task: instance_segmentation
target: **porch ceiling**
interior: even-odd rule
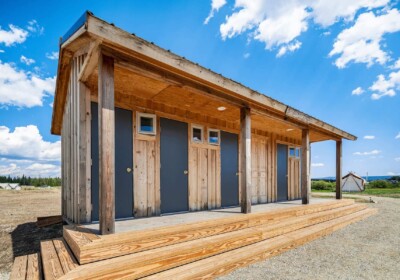
[[[239,132],[240,116],[240,108],[222,100],[210,96],[192,88],[179,83],[174,83],[169,80],[162,81],[161,79],[149,77],[149,75],[142,75],[135,71],[130,70],[125,66],[116,62],[114,71],[115,95],[116,106],[129,109],[140,109],[147,112],[167,113],[162,108],[168,112],[175,111],[186,116],[192,115],[192,122],[196,124],[196,115],[201,115],[205,119],[217,119],[222,123],[228,123],[229,130]],[[301,128],[286,121],[268,117],[255,113],[252,116],[252,129],[265,132],[269,132],[277,134],[287,138],[301,140]],[[87,85],[91,90],[92,96],[92,100],[97,101],[98,83],[98,74],[96,69],[88,78]],[[331,139],[331,137],[317,132],[311,129],[310,136],[312,142],[327,140]],[[225,107],[223,111],[217,109],[221,107]],[[199,123],[203,122],[199,118]]]

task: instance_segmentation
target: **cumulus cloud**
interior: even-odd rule
[[[389,56],[381,47],[381,42],[384,35],[400,31],[400,14],[397,9],[393,9],[379,15],[376,15],[372,12],[364,13],[359,16],[353,26],[342,31],[337,37],[329,56],[339,56],[335,61],[335,65],[339,68],[344,68],[349,62],[360,63],[364,63],[370,66],[375,63],[384,64],[389,60]]]
[[[280,48],[276,56],[279,57],[283,56],[285,54],[289,51],[289,52],[293,52],[298,49],[300,48],[302,43],[296,40],[292,43],[290,43],[281,47]]]
[[[50,53],[46,53],[46,57],[51,60],[57,60],[59,57],[59,52],[54,52],[54,51]]]
[[[400,139],[400,131],[395,138],[396,139]]]
[[[50,95],[54,94],[55,84],[55,77],[42,78],[29,72],[25,72],[24,70],[18,70],[14,65],[7,63],[3,63],[0,59],[0,104],[8,106],[27,107],[42,106],[44,97],[50,94]]]
[[[232,13],[226,17],[225,22],[220,25],[220,31],[222,39],[225,40],[244,33],[248,34],[250,39],[254,39],[264,43],[267,50],[278,49],[278,56],[282,56],[288,51],[293,51],[301,47],[301,44],[297,43],[300,35],[308,29],[309,23],[311,21],[324,28],[332,25],[343,18],[346,21],[353,21],[356,14],[360,9],[364,9],[368,10],[376,8],[383,7],[388,4],[389,0],[353,0],[355,1],[341,0],[332,1],[326,0],[297,0],[285,1],[263,0],[235,0],[234,9]],[[217,9],[212,8],[210,14],[213,14]]]
[[[357,152],[353,153],[353,155],[366,156],[373,155],[377,155],[381,153],[381,151],[379,150],[371,150],[373,151],[365,152]]]
[[[324,167],[324,163],[312,163],[311,166],[314,167]]]
[[[54,164],[50,164],[34,163],[29,164],[22,162],[11,160],[7,160],[12,163],[4,162],[0,162],[0,175],[3,176],[22,176],[22,175],[34,177],[60,177],[61,173],[61,169],[60,165]]]
[[[41,135],[36,125],[29,125],[24,127],[16,127],[13,132],[7,126],[0,126],[0,156],[15,157],[25,159],[32,159],[46,161],[60,161],[61,153],[61,141],[51,142],[45,141]]]
[[[367,140],[371,140],[375,139],[375,136],[371,135],[365,135],[367,136],[362,137]]]
[[[35,63],[35,60],[33,59],[28,58],[23,55],[20,57],[20,61],[25,64],[29,66],[31,64]]]
[[[387,78],[383,75],[378,75],[377,79],[369,89],[374,92],[371,96],[372,100],[377,100],[385,96],[389,96],[392,97],[396,95],[396,93],[395,89],[398,89],[400,86],[400,69],[399,71],[390,73]]]
[[[352,91],[352,95],[360,95],[365,92],[364,91],[361,87],[360,87],[358,87]]]
[[[205,19],[204,24],[208,24],[209,20],[213,17],[215,12],[216,12],[226,4],[226,0],[212,0],[211,6],[211,10],[207,18]]]
[[[32,20],[28,22],[28,26],[26,27],[30,32],[35,33],[39,33],[40,35],[43,34],[44,30],[44,28],[38,24],[39,23],[35,20]]]
[[[8,47],[17,44],[23,43],[26,39],[28,35],[27,31],[11,24],[8,26],[10,30],[5,30],[0,27],[0,43],[2,43],[6,46]]]

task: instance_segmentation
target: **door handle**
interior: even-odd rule
[[[127,173],[131,173],[132,171],[132,169],[128,167],[129,168],[126,168]]]
[[[188,174],[188,171],[186,170],[185,169],[183,173],[186,175]]]

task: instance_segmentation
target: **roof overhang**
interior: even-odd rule
[[[254,112],[277,118],[294,124],[300,127],[312,129],[327,135],[333,140],[347,139],[356,141],[357,137],[351,134],[267,96],[190,61],[159,47],[154,44],[125,31],[96,17],[91,12],[86,12],[71,28],[60,41],[59,61],[53,110],[51,133],[61,135],[61,127],[68,86],[72,56],[77,52],[90,49],[90,43],[95,41],[98,46],[112,52],[136,59],[158,68],[167,73],[171,73],[207,87],[223,94],[226,99],[239,105],[252,108]]]

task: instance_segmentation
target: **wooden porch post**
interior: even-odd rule
[[[336,140],[336,199],[342,199],[342,140],[338,140],[337,142]]]
[[[301,187],[302,203],[305,204],[309,204],[310,200],[311,187],[310,174],[310,151],[309,134],[309,130],[307,129],[303,129],[302,132],[302,139],[301,160]]]
[[[250,108],[241,108],[240,115],[241,140],[240,147],[240,151],[241,175],[240,179],[241,193],[241,213],[251,213],[251,121]]]
[[[100,234],[109,234],[114,233],[115,229],[115,122],[114,99],[114,59],[100,53],[98,69],[98,113],[99,127],[98,131],[99,135],[99,214]]]

